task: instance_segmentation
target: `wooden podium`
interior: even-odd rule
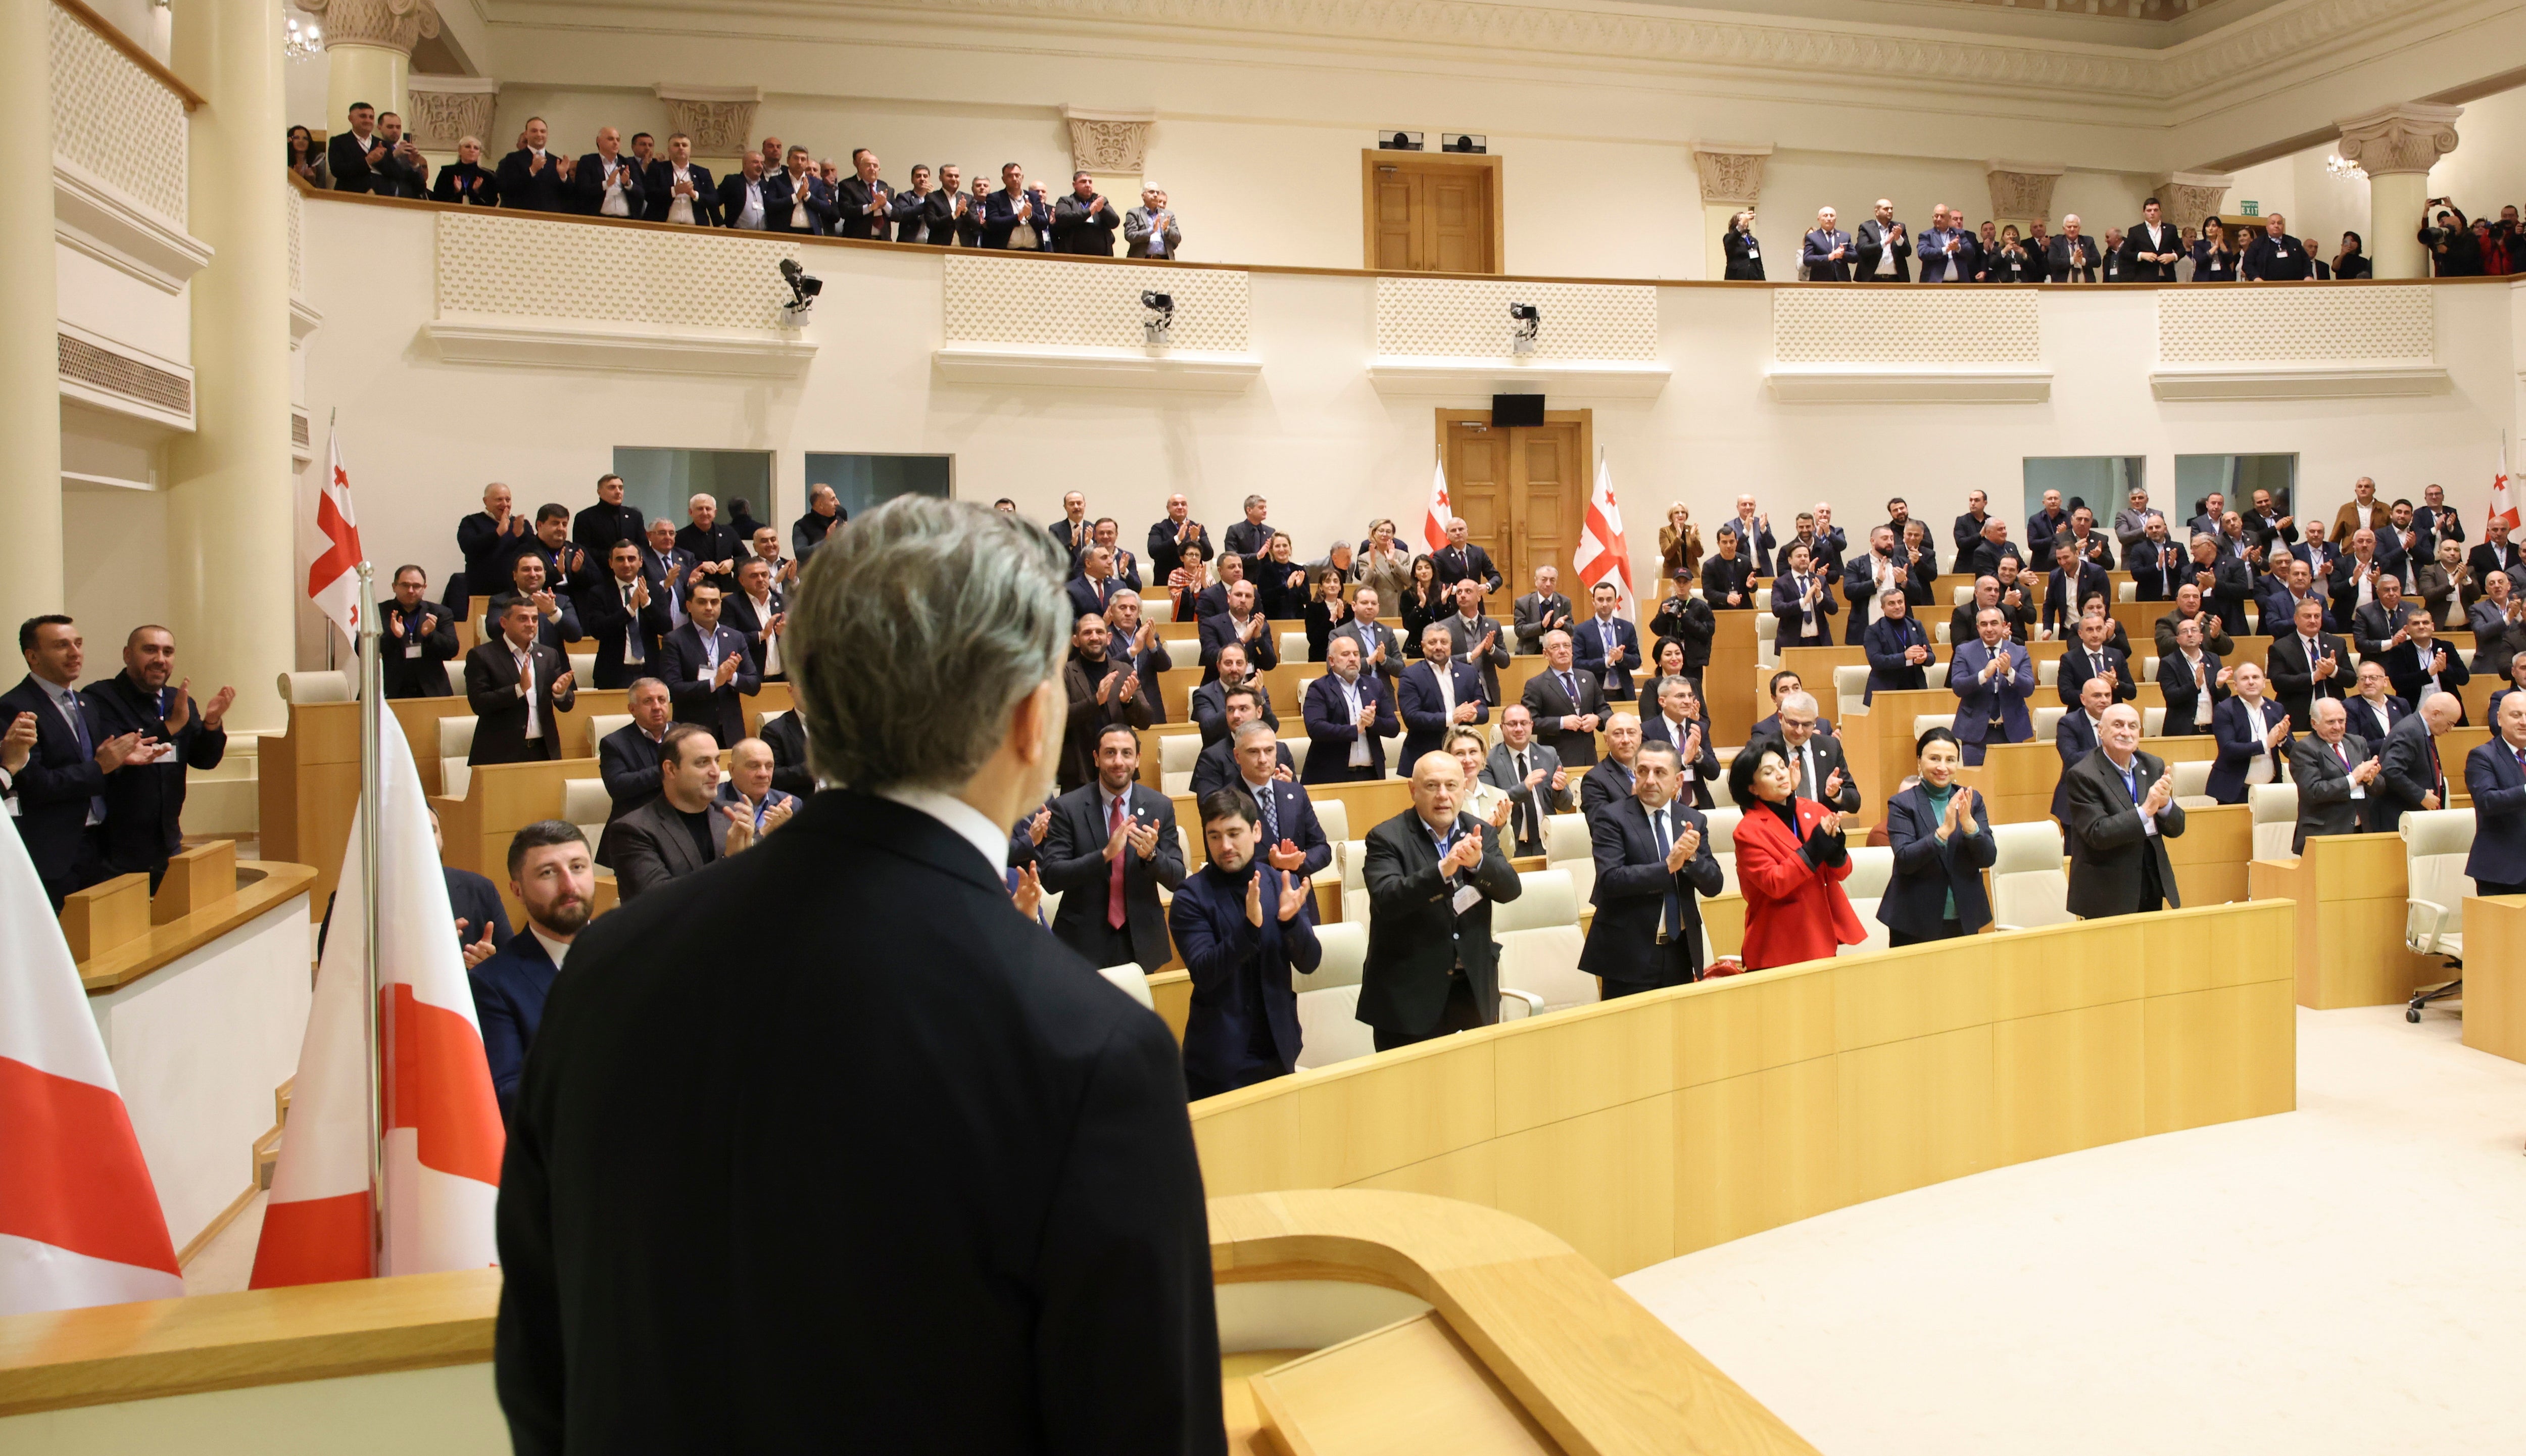
[[[1975,788],[1986,800],[1990,820],[1993,825],[2031,823],[2051,818],[2051,798],[2062,772],[2058,752],[2051,740],[2038,739],[2023,743],[1988,745],[1984,765],[1959,771],[1959,779]]]
[[[1913,773],[1916,760],[1914,720],[1921,715],[1953,716],[1957,696],[1944,687],[1878,693],[1864,716],[1844,721],[1842,738],[1863,797],[1859,820],[1870,827],[1885,821],[1891,792]]]
[[[2314,835],[2305,841],[2303,854],[2294,860],[2252,860],[2248,868],[2250,900],[2289,898],[2297,904],[2297,1002],[2314,1010],[2406,1002],[2415,985],[2446,979],[2437,958],[2417,955],[2404,948],[2406,879],[2405,847],[2400,834]]]
[[[2250,806],[2241,805],[2187,809],[2185,833],[2165,841],[2183,907],[2193,907],[2248,899],[2248,868],[2251,858],[2252,830]]]
[[[2526,1062],[2526,896],[2468,896],[2462,905],[2465,990],[2463,996],[2462,1044],[2518,1062]]]

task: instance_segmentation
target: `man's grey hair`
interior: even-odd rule
[[[787,649],[794,694],[808,731],[810,764],[822,781],[865,791],[899,785],[947,789],[964,784],[1000,747],[1013,706],[1060,671],[1071,628],[1059,549],[1045,532],[986,507],[906,495],[879,506],[813,554],[790,607]]]
[[[1651,697],[1653,701],[1662,701],[1668,691],[1679,686],[1690,689],[1692,685],[1691,678],[1681,676],[1669,676],[1657,679],[1653,686]]]
[[[1258,736],[1277,740],[1277,729],[1258,717],[1247,722],[1236,729],[1232,739],[1235,747],[1241,748],[1245,743]]]
[[[1267,504],[1267,498],[1260,494],[1249,494],[1243,499],[1242,508],[1248,510],[1257,505]]]
[[[1820,706],[1814,696],[1802,690],[1786,695],[1776,706],[1782,712],[1802,711],[1810,715],[1820,713]]]
[[[2347,710],[2341,700],[2328,697],[2317,697],[2311,705],[2310,709],[2311,717],[2319,722],[2327,717],[2327,710],[2330,709],[2332,716],[2347,717]]]

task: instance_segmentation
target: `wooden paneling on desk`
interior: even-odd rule
[[[2526,1062],[2526,896],[2467,897],[2462,904],[2462,929],[2465,954],[2462,1033],[2463,1045],[2520,1062]]]
[[[2305,841],[2303,855],[2292,860],[2251,860],[2248,869],[2249,894],[2253,901],[2294,900],[2297,926],[2294,965],[2298,1004],[2321,1010],[2407,1001],[2415,985],[2446,979],[2437,958],[2416,955],[2404,948],[2407,881],[2404,843],[2395,834],[2314,835]]]

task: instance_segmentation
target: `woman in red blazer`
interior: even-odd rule
[[[1787,751],[1781,739],[1765,736],[1750,742],[1732,762],[1729,779],[1732,797],[1743,812],[1736,832],[1738,881],[1745,903],[1742,959],[1747,972],[1835,956],[1839,944],[1861,944],[1868,936],[1842,886],[1851,870],[1839,814],[1793,794]]]

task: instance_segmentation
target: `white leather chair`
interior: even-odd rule
[[[629,713],[590,715],[587,721],[589,739],[584,756],[599,757],[599,746],[607,736],[631,725],[632,718]]]
[[[1548,869],[1520,872],[1521,891],[1518,899],[1492,906],[1491,927],[1494,936],[1517,930],[1553,926],[1577,927],[1579,909],[1572,879],[1565,870]]]
[[[2141,674],[2141,681],[2153,682],[2157,680],[2158,657],[2152,655],[2142,659]]]
[[[282,672],[278,678],[278,690],[285,704],[312,704],[356,701],[359,678],[347,671],[311,671],[307,672]]]
[[[1304,774],[1311,741],[1301,729],[1294,737],[1285,733],[1277,736],[1277,742],[1290,752],[1294,774]],[[1290,726],[1296,726],[1294,716]]]
[[[1995,826],[1996,861],[1990,873],[1991,893],[1996,929],[2005,930],[2070,923],[2076,919],[2066,910],[2067,879],[2063,863],[2063,838],[2060,827],[2049,819],[2029,823]]]
[[[1601,992],[1594,979],[1577,968],[1585,940],[1577,923],[1578,904],[1569,873],[1555,869],[1523,874],[1520,899],[1493,908],[1493,937],[1499,948],[1498,979],[1503,1020],[1599,1001]]]
[[[1891,929],[1877,919],[1877,910],[1891,879],[1894,863],[1892,847],[1863,845],[1850,846],[1851,875],[1844,881],[1844,889],[1869,937],[1862,944],[1838,946],[1837,955],[1850,955],[1888,948]]]
[[[2068,710],[2065,706],[2055,704],[2048,706],[2034,706],[2031,715],[2031,722],[2036,741],[2049,742],[2054,738],[2059,722]]]
[[[1741,808],[1713,808],[1704,812],[1711,852],[1723,870],[1723,894],[1738,892],[1736,845],[1736,832],[1744,813]]]
[[[1291,631],[1285,630],[1279,634],[1278,648],[1281,660],[1286,663],[1303,663],[1309,660],[1310,644],[1305,630]]]
[[[1171,794],[1188,792],[1191,775],[1204,744],[1198,732],[1161,734],[1159,739],[1162,791]]]
[[[2037,665],[2039,687],[2056,688],[2058,680],[2059,660],[2055,658],[2043,661]]]
[[[1721,769],[1718,776],[1708,780],[1708,784],[1715,808],[1737,808],[1728,780],[1728,771],[1734,760],[1737,749],[1726,749],[1718,752]]]
[[[1916,714],[1913,721],[1912,735],[1916,741],[1920,735],[1934,728],[1945,728],[1952,730],[1954,724],[1954,714]]]
[[[1952,625],[1951,621],[1940,621],[1934,625],[1935,641],[1942,646],[1951,645],[1950,637]]]
[[[595,668],[595,652],[591,650],[586,652],[571,652],[566,655],[572,673],[574,684],[581,686],[590,686],[593,682]]]
[[[612,810],[612,802],[601,778],[592,778],[565,779],[561,818],[577,826],[585,837],[592,851],[598,845]]]
[[[2148,706],[2141,708],[2145,737],[2161,735],[2166,709],[2162,706]]]
[[[2206,779],[2213,765],[2211,760],[2177,761],[2169,765],[2178,806],[2188,810],[2217,808],[2217,801],[2206,793]]]
[[[2406,812],[2400,830],[2407,855],[2407,898],[2406,946],[2416,953],[2445,957],[2451,969],[2462,970],[2461,907],[2464,897],[2475,892],[2475,884],[2464,872],[2476,827],[2475,811],[2468,808]],[[2461,994],[2461,976],[2446,983],[2414,992],[2407,1007],[2407,1021],[2419,1022],[2421,1009],[2431,1001]]]
[[[1322,956],[1316,972],[1292,978],[1302,1042],[1295,1066],[1303,1071],[1374,1054],[1372,1029],[1355,1018],[1369,930],[1364,919],[1316,927]]]
[[[1149,988],[1146,973],[1137,964],[1126,964],[1121,966],[1100,968],[1098,974],[1129,994],[1144,1009],[1155,1011],[1153,996]]]
[[[1590,824],[1586,815],[1571,813],[1546,816],[1544,829],[1545,867],[1566,873],[1571,879],[1574,894],[1580,903],[1591,903],[1594,870]]]
[[[461,798],[465,796],[470,780],[470,769],[467,763],[478,721],[471,715],[445,717],[438,720],[439,735],[438,755],[441,761],[442,792],[447,796]]]
[[[1341,876],[1340,909],[1342,922],[1366,925],[1371,918],[1370,905],[1364,881],[1365,839],[1336,843],[1336,863]]]
[[[1321,831],[1335,852],[1335,859],[1311,879],[1314,884],[1342,884],[1346,898],[1351,872],[1344,863],[1346,848],[1352,842],[1346,803],[1339,799],[1328,797],[1311,801]],[[1364,839],[1358,841],[1363,847],[1360,854],[1364,855]]]
[[[1778,622],[1776,616],[1768,611],[1758,611],[1755,620],[1755,628],[1759,663],[1766,666],[1776,665],[1779,661],[1776,643]]]
[[[1963,582],[1953,586],[1951,606],[1963,606],[1973,600],[1975,589],[1974,582]]]
[[[1840,715],[1844,718],[1866,714],[1867,709],[1863,701],[1866,691],[1869,669],[1863,665],[1844,665],[1833,668],[1834,688],[1840,701]],[[1757,698],[1758,705],[1768,703],[1768,694]]]
[[[1164,625],[1173,623],[1173,598],[1171,592],[1165,589],[1165,583],[1161,581],[1156,584],[1158,588],[1142,596],[1142,618],[1144,622]]]
[[[2292,846],[2298,815],[2298,790],[2294,784],[2277,782],[2250,786],[2248,791],[2252,827],[2252,858],[2269,860],[2289,860],[2297,858]]]
[[[2116,583],[2116,595],[2115,599],[2117,603],[2127,603],[2136,601],[2137,582],[2127,580]]]

